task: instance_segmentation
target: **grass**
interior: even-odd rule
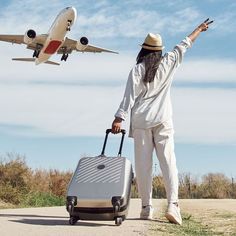
[[[193,216],[185,212],[182,212],[183,223],[182,226],[171,224],[165,219],[164,215],[164,211],[161,211],[157,217],[158,218],[157,222],[153,222],[149,231],[147,235],[150,236],[167,236],[171,235],[176,236],[216,236],[221,235],[232,236],[236,236],[236,214],[229,212],[224,212],[210,211],[196,213],[195,211]]]
[[[223,235],[221,234],[216,234],[206,225],[202,224],[191,215],[185,214],[183,212],[182,216],[183,218],[183,222],[182,226],[177,225],[168,223],[169,222],[164,221],[160,224],[161,223],[154,223],[150,231],[152,236],[153,235],[166,235],[184,236],[189,235],[194,236],[198,236]]]
[[[21,207],[44,207],[57,206],[61,206],[65,205],[65,198],[57,196],[54,195],[49,193],[43,192],[34,192],[27,194],[27,195],[21,203]]]
[[[230,212],[216,212],[213,217],[211,223],[211,225],[214,225],[215,231],[218,232],[222,233],[222,235],[225,235],[236,236],[236,214],[234,214]]]
[[[168,226],[169,235],[182,235],[201,236],[210,235],[214,235],[210,228],[206,225],[202,225],[201,222],[200,222],[195,219],[190,215],[183,214],[183,225],[181,226],[176,227],[176,225],[170,224]]]

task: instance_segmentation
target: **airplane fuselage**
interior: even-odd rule
[[[75,8],[73,7],[67,7],[60,12],[56,18],[54,22],[50,28],[48,34],[48,36],[44,45],[35,61],[36,66],[37,65],[41,63],[45,62],[55,53],[56,53],[64,41],[65,37],[65,36],[70,29],[70,28],[74,23],[76,21],[77,13]]]

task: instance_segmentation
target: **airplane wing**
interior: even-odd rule
[[[94,52],[94,53],[98,52],[96,53],[100,52],[98,53],[103,52],[107,52],[114,53],[118,54],[119,53],[108,49],[102,48],[92,45],[88,45],[84,51],[85,52]]]
[[[7,42],[20,44],[24,43],[24,35],[0,35],[0,41],[4,41]]]
[[[24,41],[24,35],[0,35],[0,41],[3,41],[8,42],[14,44],[14,43],[19,44],[27,44]],[[38,44],[43,45],[46,40],[46,39],[48,35],[46,34],[40,34],[42,35],[37,35],[35,39],[34,39],[32,43],[28,44],[27,47],[29,49],[35,50],[36,49],[36,45]]]
[[[108,49],[103,48],[88,44],[86,48],[83,50],[78,50],[76,46],[78,41],[67,38],[65,38],[65,40],[61,47],[58,51],[57,53],[59,54],[63,54],[63,51],[66,47],[66,51],[69,53],[72,53],[73,50],[81,52],[91,52],[98,53],[105,52],[114,53],[118,54],[119,53]]]
[[[78,41],[67,38],[65,38],[65,40],[61,47],[58,51],[57,53],[59,54],[63,54],[65,49],[67,53],[72,53],[73,50],[83,52],[92,52],[97,53],[106,52],[113,53],[117,53],[117,52],[107,49],[103,48],[88,44],[86,48],[83,50],[78,50],[76,46]],[[0,41],[3,41],[8,42],[14,44],[26,44],[24,41],[24,35],[0,35]],[[42,35],[37,35],[33,42],[27,45],[27,48],[33,50],[35,50],[38,44],[39,45],[44,45],[48,35],[46,34],[40,34]]]

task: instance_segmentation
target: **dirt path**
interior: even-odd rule
[[[214,199],[186,199],[180,201],[181,205],[181,209],[184,211],[188,211],[190,210],[194,212],[198,212],[211,211],[211,210],[216,211],[221,211],[225,212],[226,211],[234,213],[236,213],[236,200],[234,199],[218,199],[220,200]]]
[[[8,209],[0,210],[0,235],[3,236],[55,236],[93,236],[102,236],[106,235],[113,236],[130,236],[145,235],[151,223],[150,221],[142,221],[138,219],[140,208],[140,199],[132,199],[131,201],[129,213],[127,219],[123,222],[121,226],[115,226],[114,221],[79,221],[76,225],[72,226],[68,224],[68,214],[64,207],[37,208],[17,209]]]
[[[155,219],[152,221],[144,221],[138,219],[140,211],[140,199],[131,199],[130,210],[126,221],[123,222],[121,226],[115,226],[114,222],[106,221],[79,221],[76,225],[72,226],[68,224],[68,214],[64,207],[37,208],[15,209],[6,209],[0,210],[0,235],[3,236],[59,236],[102,236],[106,235],[113,236],[125,236],[176,235],[235,235],[236,229],[236,200],[181,200],[180,202],[184,220],[182,227],[169,224],[164,217],[164,213],[166,204],[166,200],[155,200],[153,201],[155,209]],[[198,229],[200,225],[203,225],[203,232],[209,232],[213,230],[214,234],[190,234],[186,233],[185,230],[189,230],[189,227],[193,227],[192,232]],[[194,222],[193,226],[190,225]]]

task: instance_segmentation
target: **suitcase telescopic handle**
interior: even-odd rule
[[[122,135],[119,149],[118,156],[121,156],[122,150],[124,139],[125,133],[126,135],[126,130],[122,129],[121,128],[120,133],[122,133]],[[105,140],[104,141],[103,148],[101,154],[101,156],[104,156],[105,154],[105,150],[106,146],[109,133],[113,132],[112,131],[112,129],[107,129],[106,132]]]

